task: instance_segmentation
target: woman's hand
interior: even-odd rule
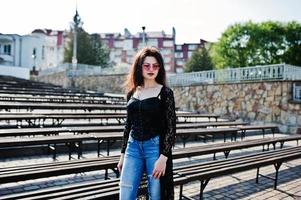
[[[167,158],[167,157],[162,154],[161,154],[159,158],[155,163],[154,169],[152,175],[155,179],[159,179],[160,177],[165,175],[166,164]]]
[[[121,154],[118,164],[117,165],[117,167],[118,171],[121,172],[123,164],[124,158],[124,153]]]

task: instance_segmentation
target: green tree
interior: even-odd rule
[[[82,64],[97,65],[103,67],[108,67],[109,65],[109,50],[102,45],[98,34],[94,34],[90,35],[81,28],[79,28],[77,34],[77,61]],[[69,35],[70,41],[67,48],[65,48],[64,61],[67,62],[72,62],[73,50],[73,35],[70,31]]]
[[[203,48],[196,50],[192,55],[191,57],[185,65],[184,70],[186,72],[193,72],[200,71],[211,70],[213,69],[213,65],[207,49],[206,48]]]
[[[217,68],[234,67],[241,67],[257,65],[273,64],[284,63],[282,62],[301,66],[301,36],[300,29],[301,25],[296,22],[286,23],[275,22],[267,21],[269,22],[257,23],[249,22],[241,24],[235,24],[227,28],[225,32],[222,35],[218,42],[213,45],[211,55],[213,62]]]
[[[289,63],[289,64],[301,66],[301,24],[293,21],[293,22],[288,23],[288,24],[285,30],[286,39],[285,43],[287,48],[283,55],[283,59],[285,63]]]

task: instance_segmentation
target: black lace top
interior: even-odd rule
[[[137,99],[133,97],[130,93],[127,98],[127,117],[126,124],[124,130],[123,144],[122,147],[121,152],[124,153],[127,145],[127,141],[130,134],[134,139],[139,140],[147,140],[157,135],[163,136],[162,147],[162,154],[166,156],[169,154],[174,143],[175,139],[176,122],[175,107],[173,92],[171,89],[163,86],[160,92],[157,97],[153,97],[142,100]]]
[[[130,135],[135,139],[140,141],[144,141],[154,137],[161,134],[160,133],[163,129],[162,108],[162,103],[159,98],[160,94],[156,97],[153,97],[141,100],[133,97],[128,101],[127,106],[128,115],[130,119],[131,124],[131,128]]]
[[[174,144],[175,140],[176,128],[176,118],[174,97],[173,92],[169,87],[163,86],[159,94],[160,98],[161,106],[161,111],[162,115],[160,119],[161,121],[162,129],[160,132],[160,153],[167,156],[166,168],[165,175],[160,177],[161,197],[162,200],[173,200],[174,198],[173,170],[172,153],[172,148]],[[128,138],[133,126],[133,121],[131,117],[131,112],[127,111],[127,119],[124,131],[123,141],[122,148],[121,152],[124,153],[127,145]],[[131,100],[132,93],[127,94],[127,101]],[[148,194],[144,194],[145,198]],[[153,133],[157,133],[156,131]]]

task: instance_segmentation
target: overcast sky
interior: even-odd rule
[[[77,0],[78,11],[84,23],[83,28],[90,33],[118,32],[123,33],[126,27],[133,34],[142,31],[141,27],[145,26],[147,31],[164,31],[171,34],[174,26],[176,30],[176,44],[194,42],[198,42],[201,38],[208,41],[217,41],[221,34],[228,26],[237,22],[245,22],[249,20],[256,22],[260,22],[270,20],[275,20],[285,22],[294,20],[301,23],[301,0],[147,0]],[[27,34],[38,28],[46,29],[64,30],[69,28],[76,9],[76,0],[0,0],[1,9],[0,14],[0,33],[7,34],[13,33],[22,35]]]

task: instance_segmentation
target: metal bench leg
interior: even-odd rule
[[[228,151],[224,151],[225,158],[228,158],[230,151],[229,149]]]
[[[208,183],[210,179],[210,178],[207,179],[199,181],[201,182],[200,189],[200,200],[204,199],[203,198],[203,194],[204,190]]]
[[[180,188],[179,200],[181,200],[183,195],[183,185],[181,183]]]
[[[98,158],[100,154],[100,141],[102,140],[98,139],[97,142],[97,154]]]
[[[241,132],[241,139],[242,141],[245,137],[245,132],[247,131],[243,130]]]
[[[108,178],[108,169],[105,169],[105,180],[109,179]]]
[[[68,145],[69,153],[69,160],[71,160],[72,156],[71,157],[72,151],[72,144],[70,143],[66,143],[67,147]]]
[[[186,144],[186,140],[190,137],[188,136],[181,136],[181,138],[183,142],[183,146],[185,149]]]
[[[108,139],[107,142],[107,156],[109,156],[110,146],[110,139]]]
[[[276,170],[275,178],[274,183],[274,188],[276,191],[277,186],[278,176],[279,169],[282,164],[282,162],[278,162],[280,163],[275,163],[274,166]]]
[[[78,144],[78,158],[79,160],[81,156],[82,158],[82,141],[79,141]]]
[[[256,182],[258,185],[259,173],[259,169],[261,168],[257,168],[256,178]]]
[[[48,154],[50,154],[50,151],[53,151],[53,160],[56,160],[56,143],[54,143],[54,146],[51,146],[51,144],[48,144]]]

